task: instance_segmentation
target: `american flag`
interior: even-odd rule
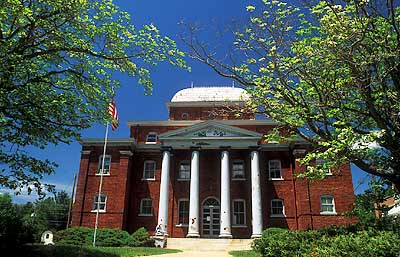
[[[109,103],[108,110],[110,115],[112,119],[111,125],[113,130],[117,129],[117,128],[119,124],[117,109],[113,98],[111,102]]]

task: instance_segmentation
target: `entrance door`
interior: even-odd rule
[[[220,205],[218,201],[214,198],[209,198],[204,201],[203,206],[203,214],[202,218],[203,230],[203,236],[206,237],[218,237],[220,230]]]

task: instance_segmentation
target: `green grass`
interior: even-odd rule
[[[170,249],[164,249],[152,247],[99,247],[95,248],[91,247],[92,249],[96,249],[102,252],[115,254],[122,257],[127,256],[142,256],[155,255],[171,253],[176,253],[181,252],[180,250]]]
[[[252,250],[242,250],[240,251],[230,251],[229,254],[235,257],[261,257],[261,255]]]
[[[180,252],[180,250],[168,249],[163,249],[151,247],[93,247],[65,245],[47,246],[39,245],[25,246],[21,251],[9,256],[15,257],[19,256],[30,257],[119,257],[138,256],[161,255],[159,254],[175,253]]]

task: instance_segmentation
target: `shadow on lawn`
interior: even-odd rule
[[[29,245],[22,248],[11,251],[7,251],[4,256],[2,252],[0,255],[6,257],[50,257],[119,257],[119,255],[112,253],[108,253],[104,252],[94,249],[78,246],[62,245],[53,246],[35,245]]]

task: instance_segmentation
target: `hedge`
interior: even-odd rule
[[[150,240],[147,232],[144,228],[140,228],[131,235],[127,232],[122,230],[116,229],[110,229],[98,229],[96,235],[96,246],[103,246],[115,247],[124,246],[132,246],[136,247],[140,246],[149,245]],[[64,230],[58,231],[54,234],[54,239],[57,244],[80,245],[85,245],[89,246],[93,244],[94,229],[85,227],[75,227]]]
[[[399,256],[400,248],[400,234],[392,231],[378,231],[374,230],[366,231],[357,231],[353,233],[346,230],[341,234],[331,232],[336,230],[306,231],[293,231],[277,228],[271,228],[264,231],[260,239],[256,239],[253,243],[253,249],[263,256],[278,257],[291,257],[295,256],[302,257],[310,256],[315,257],[352,257],[356,256],[371,257],[394,257]]]

